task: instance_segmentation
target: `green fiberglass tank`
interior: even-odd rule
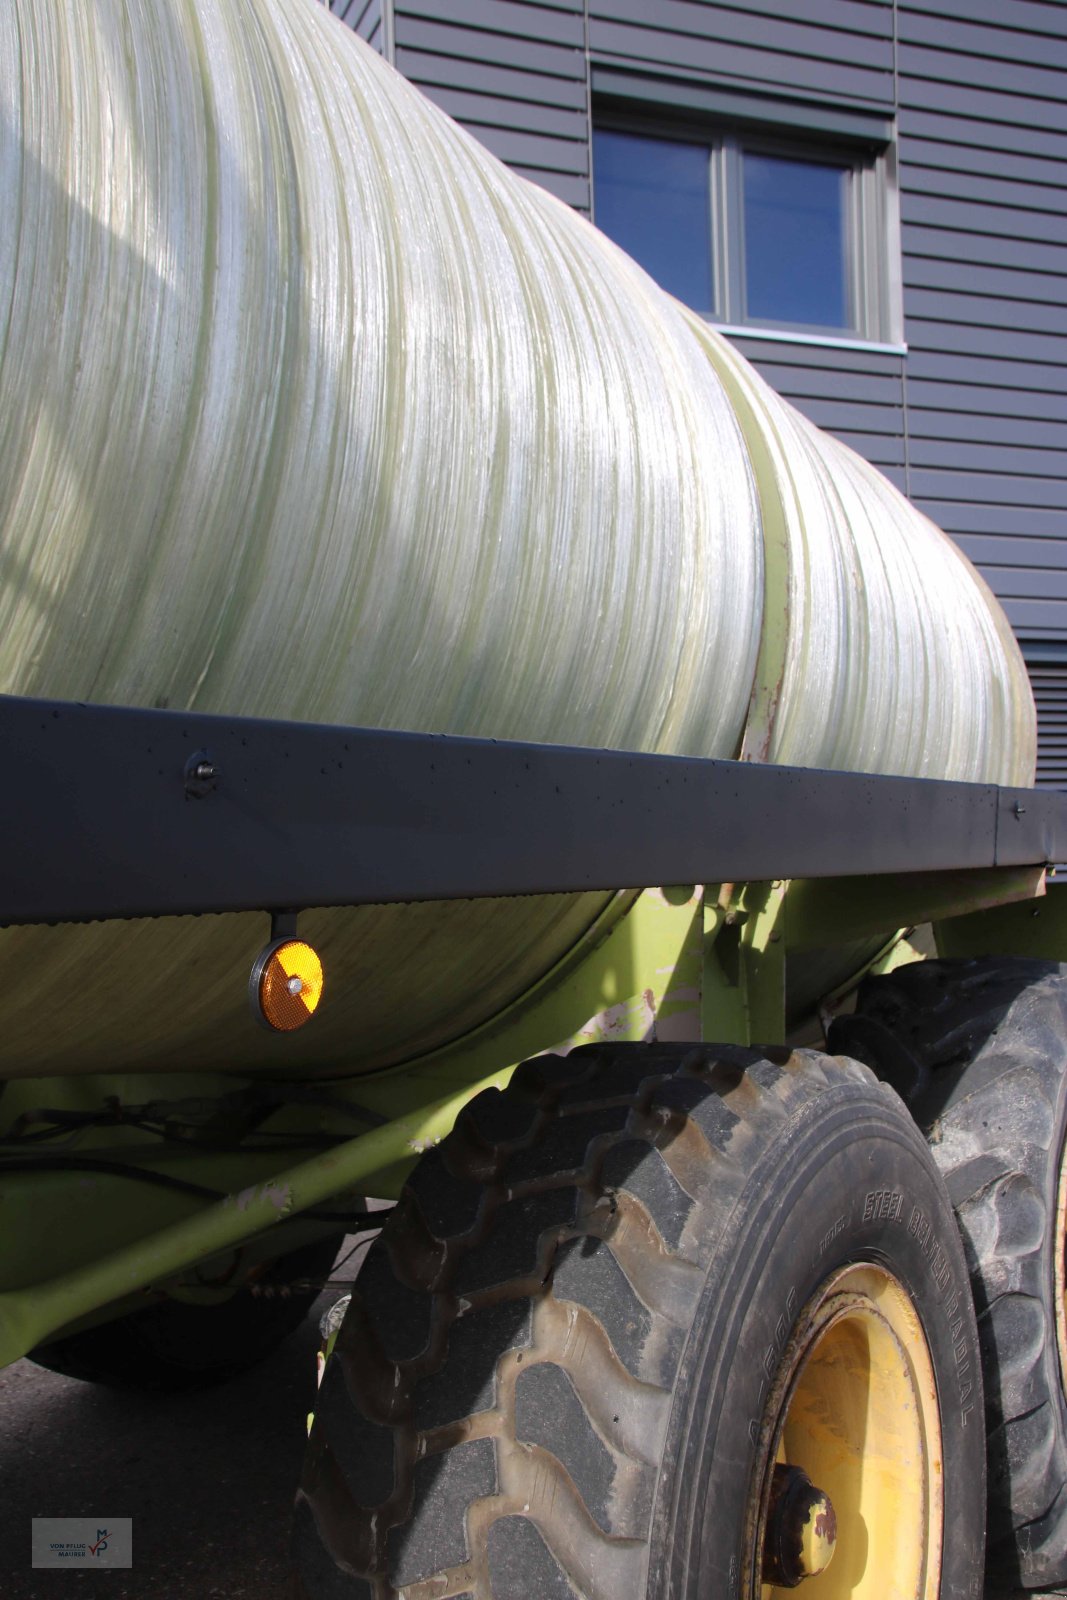
[[[581,217],[504,168],[312,0],[16,0],[0,12],[0,691],[14,694],[1014,783],[1033,780],[1035,720],[1023,663],[997,604],[958,550],[873,469],[779,400],[725,341],[669,297]],[[363,1069],[425,1052],[506,1009],[618,907],[608,894],[308,913],[300,926],[325,955],[330,995],[312,1028],[279,1042],[250,1026],[243,983],[264,919],[240,917],[3,932],[0,955],[21,980],[8,1002],[0,1074],[275,1065],[329,1073]]]

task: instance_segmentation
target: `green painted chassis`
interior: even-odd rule
[[[819,1038],[822,1024],[866,974],[920,958],[907,933],[930,923],[939,954],[1024,954],[1067,960],[1067,889],[1046,891],[1044,867],[1011,868],[652,889],[622,894],[576,949],[503,1016],[431,1055],[379,1073],[329,1081],[328,1102],[285,1105],[256,1131],[286,1136],[291,1165],[275,1151],[167,1142],[129,1126],[86,1126],[63,1143],[63,1154],[151,1169],[225,1196],[214,1200],[102,1170],[44,1170],[10,1175],[0,1198],[0,1366],[56,1335],[131,1311],[162,1295],[202,1301],[224,1298],[255,1262],[342,1227],[307,1213],[357,1211],[362,1196],[395,1197],[418,1154],[447,1135],[464,1103],[486,1087],[504,1085],[517,1062],[539,1052],[598,1040],[689,1039],[753,1044]],[[40,1106],[87,1112],[115,1097],[122,1103],[211,1101],[245,1082],[223,1075],[152,1075],[14,1079],[0,1098],[0,1137],[6,1137],[19,1116]],[[866,951],[857,971],[799,1017],[788,1010],[787,965],[804,952],[855,951]]]

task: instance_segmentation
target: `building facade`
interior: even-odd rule
[[[957,541],[997,593],[1024,649],[1040,709],[1040,781],[1067,786],[1067,8],[1058,0],[537,0],[331,0],[331,8],[508,165],[590,216],[676,293],[721,326],[781,394],[871,460]]]

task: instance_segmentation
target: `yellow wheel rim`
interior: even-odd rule
[[[938,1600],[943,1522],[942,1450],[935,1378],[926,1337],[908,1296],[897,1280],[882,1267],[866,1264],[846,1268],[827,1279],[801,1312],[777,1369],[759,1432],[759,1451],[746,1553],[750,1600],[777,1600],[801,1586],[805,1600]],[[783,1524],[779,1489],[788,1469],[801,1469],[820,1498],[813,1513]],[[783,1582],[776,1553],[785,1546],[790,1550],[788,1579]]]

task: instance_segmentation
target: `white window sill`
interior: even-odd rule
[[[731,337],[844,349],[879,354],[905,356],[909,351],[906,343],[881,342],[853,337],[772,329],[747,325],[731,325],[719,323],[710,318],[706,318],[708,325],[720,333]]]

